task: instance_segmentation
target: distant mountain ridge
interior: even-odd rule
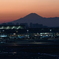
[[[45,18],[35,13],[32,13],[24,17],[14,21],[11,22],[16,24],[17,23],[21,24],[19,23],[26,23],[30,24],[31,23],[35,23],[42,24],[49,27],[58,27],[59,25],[59,17],[47,18]]]

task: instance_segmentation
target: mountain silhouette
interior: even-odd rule
[[[42,17],[35,13],[32,13],[28,15],[23,18],[29,18],[30,20],[30,18],[34,19],[37,18],[35,19],[41,18],[42,18]]]
[[[24,17],[14,21],[11,22],[16,24],[17,23],[21,24],[19,23],[26,23],[30,24],[31,23],[35,23],[42,24],[49,27],[58,27],[59,25],[59,17],[47,18],[45,18],[35,13],[32,13]]]

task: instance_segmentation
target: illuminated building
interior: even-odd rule
[[[0,25],[0,38],[2,37],[5,38],[5,37],[9,38],[7,37],[12,38],[32,38],[33,37],[34,38],[35,36],[36,39],[42,37],[40,38],[52,37],[59,36],[59,28],[37,28],[39,29],[35,28],[25,28],[25,26],[21,25],[23,26],[19,25]],[[7,36],[6,37],[6,35],[7,35]]]
[[[24,29],[24,26],[18,25],[8,25],[10,26],[6,25],[0,25],[0,29]]]

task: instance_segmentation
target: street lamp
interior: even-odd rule
[[[28,35],[29,31],[28,29],[27,31],[27,35],[29,39],[29,33]]]

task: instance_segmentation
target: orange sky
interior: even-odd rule
[[[40,15],[40,16],[47,17],[59,17],[59,0],[0,0],[0,23],[12,21],[18,19],[27,15],[28,14],[32,13],[36,13]]]

